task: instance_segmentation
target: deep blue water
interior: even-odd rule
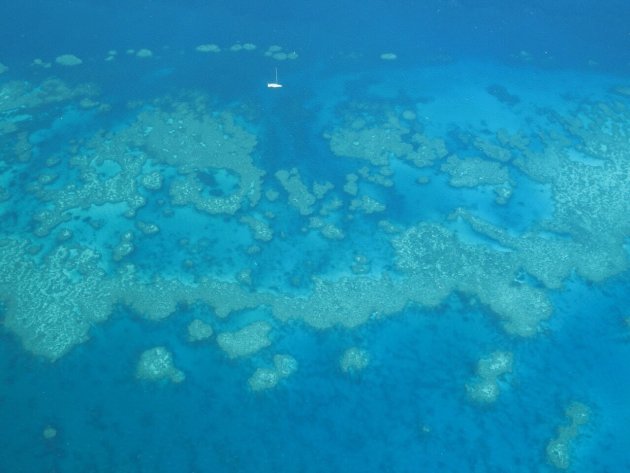
[[[378,221],[386,220],[403,231],[425,221],[453,230],[461,241],[502,254],[511,250],[450,216],[459,207],[515,238],[544,230],[563,203],[554,201],[554,178],[542,182],[517,163],[557,144],[577,150],[582,139],[561,126],[563,119],[588,124],[604,106],[626,111],[606,114],[585,141],[602,139],[599,129],[627,143],[630,130],[630,6],[621,1],[441,1],[294,2],[108,1],[25,1],[0,3],[0,102],[0,190],[10,194],[0,201],[0,239],[28,240],[42,248],[25,256],[41,269],[54,247],[88,247],[102,254],[98,265],[109,279],[131,262],[146,282],[156,275],[194,286],[204,277],[233,282],[240,270],[250,269],[251,284],[242,284],[245,293],[294,298],[311,295],[317,279],[404,277],[396,268],[393,238]],[[550,288],[528,273],[524,282],[544,292],[554,311],[531,338],[508,333],[488,304],[465,291],[453,291],[433,307],[410,301],[404,309],[350,328],[341,323],[319,331],[296,315],[284,322],[267,303],[222,317],[214,307],[180,300],[174,314],[153,322],[117,299],[105,321],[91,324],[88,338],[54,361],[22,346],[22,337],[4,323],[0,338],[0,472],[545,472],[558,471],[545,456],[547,444],[568,421],[563,411],[574,401],[587,405],[591,415],[568,446],[571,472],[630,472],[630,406],[630,215],[617,199],[629,193],[630,151],[620,153],[601,208],[584,206],[585,213],[621,209],[615,222],[583,223],[584,235],[564,233],[557,240],[585,242],[582,252],[589,255],[614,233],[616,244],[606,247],[621,269],[596,282],[580,273],[578,256],[559,287]],[[69,163],[72,157],[103,151],[88,144],[103,132],[110,141],[133,126],[141,112],[168,112],[201,96],[205,99],[199,117],[230,113],[238,126],[257,138],[250,159],[262,171],[262,198],[252,209],[246,203],[234,214],[209,215],[190,206],[173,205],[168,186],[187,173],[163,162],[149,161],[142,172],[161,171],[165,184],[151,193],[135,182],[147,202],[133,217],[126,217],[124,203],[72,207],[69,220],[56,226],[49,235],[37,235],[36,213],[50,207],[31,191],[39,176],[49,171],[59,174],[46,190],[81,186],[80,171]],[[422,169],[390,155],[387,171],[360,158],[336,156],[328,138],[358,118],[376,129],[387,129],[388,118],[396,117],[416,134],[443,140],[448,156],[481,157],[476,138],[500,145],[498,130],[529,137],[525,147],[502,144],[511,154],[507,167],[512,193],[506,206],[498,204],[493,186],[453,187],[442,165],[447,156]],[[479,360],[498,350],[513,354],[513,370],[499,378],[500,396],[485,406],[470,400],[466,390]],[[259,319],[271,323],[271,345],[252,355],[231,360],[216,341],[217,334],[233,332]],[[334,187],[308,217],[296,212],[274,174],[294,167],[307,184],[330,182]],[[143,350],[164,345],[187,378],[181,383],[135,379],[136,365]],[[50,99],[43,84],[56,77],[69,87],[92,83],[105,110],[80,105],[80,95],[48,103],[27,101],[33,95]],[[291,354],[299,369],[270,389],[256,393],[247,384],[256,368],[273,366],[273,354]],[[350,210],[351,196],[342,190],[350,173],[360,174],[363,167],[370,176],[359,176],[359,194],[386,204],[385,212],[372,214]],[[7,319],[28,302],[14,297],[14,288],[27,283],[3,270],[0,274],[0,317]],[[202,186],[206,196],[230,194],[236,178],[207,171]],[[369,352],[369,365],[357,373],[343,373],[339,360],[349,346]],[[212,325],[215,336],[200,344],[187,341],[187,325],[198,318]],[[275,234],[270,241],[256,240],[241,218],[248,215],[267,221]],[[308,223],[315,215],[343,230],[344,239],[326,239]],[[126,231],[133,231],[135,251],[118,262],[111,253]],[[273,60],[262,53],[273,43],[299,55],[295,60]],[[83,61],[79,66],[59,66],[54,58],[71,52]],[[158,235],[143,235],[136,222],[158,223]],[[194,48],[207,42],[221,45],[221,53],[199,53]],[[369,260],[366,275],[351,270],[359,255]],[[607,148],[600,148],[594,159],[593,174],[603,167]],[[234,43],[256,43],[256,50],[232,52],[227,49]],[[571,194],[577,200],[587,195],[580,175]],[[320,212],[333,196],[343,201],[341,209]],[[90,164],[101,179],[118,168]],[[30,159],[19,159],[20,139],[30,144]],[[266,89],[277,67],[282,90]],[[10,99],[2,92],[23,85],[25,90]],[[152,58],[135,57],[140,47],[152,50]],[[391,187],[368,178],[378,175],[392,180]],[[88,317],[90,308],[82,305],[73,316]],[[32,64],[35,57],[52,64],[48,69]],[[58,237],[63,228],[73,231],[69,241]],[[55,438],[43,438],[48,425],[56,430]],[[394,62],[380,59],[388,51],[398,55]],[[113,60],[105,62],[109,49],[118,51]],[[268,190],[278,191],[278,199],[264,197]],[[549,143],[542,137],[557,132]]]

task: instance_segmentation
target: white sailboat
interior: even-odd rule
[[[278,75],[277,66],[275,69],[275,81],[273,82],[268,82],[267,85],[268,88],[281,88],[284,86],[278,82]]]

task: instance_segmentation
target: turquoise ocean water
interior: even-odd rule
[[[616,472],[630,471],[630,85],[630,7],[623,2],[456,1],[333,2],[69,1],[0,2],[0,455],[0,472]]]

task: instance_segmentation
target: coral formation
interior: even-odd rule
[[[345,373],[356,374],[364,370],[369,365],[370,359],[369,354],[366,350],[356,347],[351,347],[344,351],[339,361],[340,368]]]
[[[213,335],[213,330],[211,325],[199,319],[195,319],[190,322],[187,328],[188,334],[188,340],[192,342],[197,342],[205,340],[209,338]]]
[[[478,361],[476,372],[477,376],[466,385],[467,394],[471,400],[481,404],[488,404],[496,402],[500,393],[499,378],[512,371],[513,361],[513,355],[508,352],[504,352],[496,351]]]
[[[185,374],[175,367],[172,354],[164,346],[158,346],[142,352],[137,363],[136,372],[137,379],[152,381],[169,381],[175,383],[179,383],[185,380]]]
[[[552,438],[547,445],[546,450],[546,456],[549,463],[558,469],[567,470],[571,464],[571,453],[572,445],[578,436],[583,425],[589,423],[590,413],[589,408],[584,404],[577,402],[572,402],[565,410],[565,415],[569,421],[568,425],[563,425],[558,428],[556,437]]]
[[[222,332],[217,335],[217,342],[220,348],[231,358],[250,356],[255,353],[270,345],[271,341],[269,337],[272,327],[268,322],[262,321],[254,322],[234,332]]]

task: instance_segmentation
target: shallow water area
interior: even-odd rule
[[[6,6],[15,18],[1,30],[0,37],[23,34],[20,46],[0,55],[0,319],[0,472],[109,472],[422,471],[529,472],[630,470],[627,457],[630,381],[630,57],[625,46],[624,4],[474,5],[463,2],[319,5],[278,2],[263,8],[237,4],[214,8],[203,2],[137,1],[98,6],[83,0],[54,9],[46,2]],[[282,88],[266,88],[277,68]]]

